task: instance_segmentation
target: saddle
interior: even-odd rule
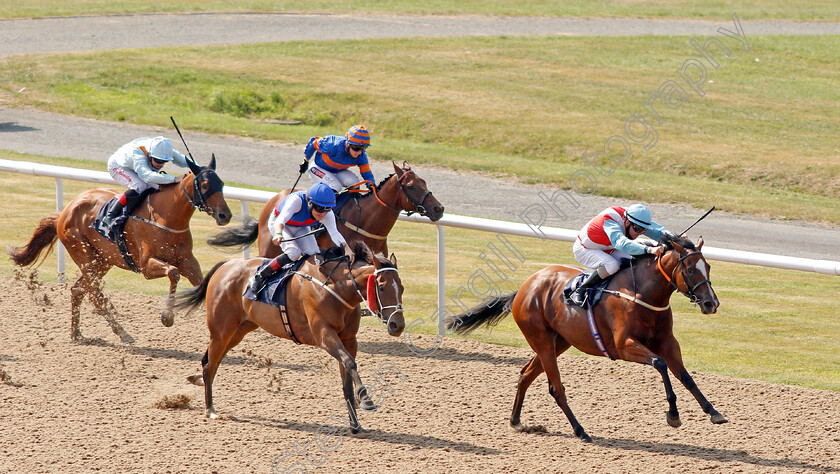
[[[92,227],[101,235],[108,240],[116,244],[120,253],[128,268],[137,274],[141,272],[134,262],[128,251],[123,232],[123,228],[128,217],[123,207],[123,214],[116,218],[110,227],[103,222],[104,217],[118,204],[118,197],[114,197],[101,206],[97,213]]]
[[[280,308],[285,308],[286,304],[286,287],[291,276],[306,262],[307,258],[301,258],[296,261],[283,267],[274,275],[268,279],[259,295],[255,295],[250,288],[246,288],[243,296],[250,300],[267,304]],[[261,271],[272,259],[264,259],[262,264],[257,268],[257,272]]]
[[[586,290],[586,295],[582,308],[588,308],[594,307],[600,301],[604,291],[609,284],[614,275],[612,275],[600,282],[593,287]],[[564,303],[573,306],[578,306],[570,297],[588,276],[595,272],[591,270],[587,270],[571,278],[567,283],[563,290]]]

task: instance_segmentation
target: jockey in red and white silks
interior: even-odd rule
[[[602,280],[617,272],[620,267],[620,260],[647,253],[659,255],[665,250],[660,246],[649,246],[635,241],[641,234],[658,241],[664,234],[674,234],[651,219],[651,214],[647,207],[640,204],[634,204],[626,209],[618,206],[607,208],[589,221],[580,231],[573,246],[573,253],[578,262],[585,266],[597,270],[581,286],[578,292],[572,295],[583,299],[584,288],[590,288]]]

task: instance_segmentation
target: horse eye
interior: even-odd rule
[[[385,287],[384,283],[383,285],[382,283],[380,286],[379,284],[379,289],[380,291],[384,291]]]

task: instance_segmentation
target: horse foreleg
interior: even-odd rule
[[[211,341],[209,346],[202,359],[202,372],[201,376],[195,375],[187,377],[188,381],[196,385],[204,385],[205,389],[205,417],[215,419],[218,415],[213,407],[212,392],[212,385],[219,365],[221,361],[231,349],[240,343],[244,336],[258,327],[258,325],[250,321],[242,321],[232,332],[230,327],[225,327],[221,328],[221,332],[214,335],[211,331]]]
[[[142,273],[146,279],[153,279],[165,276],[169,278],[170,282],[170,287],[168,295],[165,300],[165,306],[161,314],[161,322],[166,327],[171,327],[174,323],[174,297],[181,274],[180,270],[174,266],[155,258],[150,258],[143,268]]]
[[[348,410],[351,430],[354,434],[362,430],[355,408],[355,402],[358,396],[360,408],[367,411],[374,411],[377,407],[370,399],[358,373],[356,362],[336,332],[331,329],[326,329],[321,332],[319,346],[339,361],[345,373],[342,377],[343,383],[343,391]],[[358,388],[358,394],[354,390],[354,386]]]
[[[670,426],[675,427],[681,426],[681,423],[676,402],[677,399],[668,374],[668,366],[662,357],[654,353],[644,345],[632,338],[625,338],[621,344],[616,344],[620,357],[624,360],[653,366],[661,375],[666,394],[666,399],[669,405],[669,409],[667,413],[667,421]]]
[[[685,368],[681,357],[681,353],[679,345],[676,339],[672,337],[661,345],[660,353],[668,367],[671,371],[691,393],[698,402],[705,413],[709,415],[712,423],[716,424],[720,424],[728,422],[726,418],[714,409],[712,405],[705,397],[699,389],[693,379]]]

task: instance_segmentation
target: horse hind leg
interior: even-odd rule
[[[515,431],[528,433],[535,432],[546,432],[545,427],[541,425],[527,426],[522,424],[520,419],[526,391],[537,377],[544,372],[542,365],[538,356],[535,354],[529,362],[522,368],[517,386],[517,390],[510,420],[510,425]]]
[[[575,435],[584,442],[591,443],[592,439],[585,431],[576,418],[568,404],[567,398],[565,392],[565,388],[562,383],[558,367],[554,350],[545,350],[538,353],[540,359],[549,381],[549,392],[563,411],[572,426]]]

